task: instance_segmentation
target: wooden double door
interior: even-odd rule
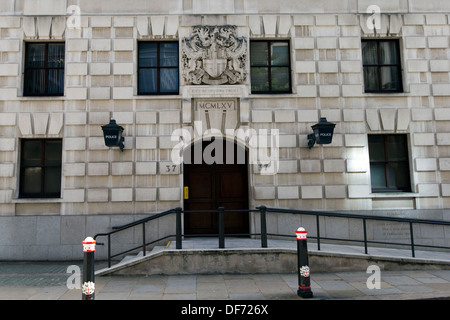
[[[203,210],[217,210],[218,207],[223,207],[227,210],[237,210],[236,212],[225,212],[225,234],[238,234],[249,233],[249,217],[248,212],[239,210],[248,209],[248,185],[247,158],[244,150],[232,142],[224,140],[221,155],[213,154],[214,158],[220,161],[205,161],[205,157],[202,157],[201,163],[195,161],[193,152],[186,158],[185,152],[184,175],[184,186],[188,188],[188,193],[185,197],[184,202],[184,209],[191,212],[184,213],[184,234],[218,234],[218,217],[217,213],[200,212]],[[203,151],[211,151],[210,147],[214,140],[201,142],[203,147],[198,149]],[[234,151],[233,157],[226,157],[226,152],[231,150],[232,147]],[[244,162],[239,155],[245,154]]]

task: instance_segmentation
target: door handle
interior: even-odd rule
[[[185,200],[189,199],[189,188],[190,187],[186,186],[184,188],[184,198]]]

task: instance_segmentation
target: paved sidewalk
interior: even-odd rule
[[[96,277],[96,300],[236,300],[304,300],[296,295],[298,278],[296,274],[216,274],[214,275],[169,275]],[[332,300],[339,299],[362,300],[399,300],[422,299],[450,299],[450,270],[398,271],[381,271],[381,288],[369,290],[366,281],[373,275],[364,271],[353,272],[311,273],[311,285],[314,296],[312,300]],[[0,300],[81,300],[81,289],[68,289],[67,283],[72,273],[68,272],[68,267],[72,265],[82,266],[82,262],[72,263],[42,263],[0,262]]]

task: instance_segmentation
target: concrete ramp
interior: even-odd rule
[[[244,274],[271,273],[295,273],[297,269],[297,244],[295,240],[288,241],[280,240],[268,240],[268,248],[261,248],[260,240],[254,239],[232,238],[225,238],[225,249],[219,249],[218,240],[211,238],[195,238],[183,241],[183,249],[175,249],[175,243],[171,243],[166,247],[156,247],[144,256],[142,252],[135,256],[127,256],[118,264],[96,271],[96,276],[109,275],[147,275],[162,274],[166,275],[185,274],[215,274],[238,273]],[[369,265],[376,265],[382,270],[429,270],[450,269],[450,252],[422,251],[416,251],[414,259],[409,250],[368,247],[368,254],[364,253],[364,247],[339,245],[322,244],[319,251],[316,243],[308,243],[309,263],[312,272],[324,272],[357,271],[366,270]]]

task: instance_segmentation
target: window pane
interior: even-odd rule
[[[251,69],[251,84],[252,92],[262,92],[269,91],[269,85],[268,68],[258,68],[254,67],[252,68]]]
[[[406,139],[404,135],[390,135],[386,137],[387,144],[388,156],[390,161],[404,161],[408,160],[407,144]]]
[[[48,83],[48,88],[47,93],[50,94],[55,95],[60,94],[62,95],[64,91],[64,70],[58,69],[52,69],[54,70],[49,70],[48,75],[49,76]]]
[[[156,93],[157,91],[157,69],[152,68],[150,69],[140,69],[139,72],[139,92],[142,93]]]
[[[406,151],[406,143],[407,145],[406,135],[400,134],[391,134],[393,135],[388,135],[386,136],[386,140],[388,144],[396,144],[402,148],[404,148]]]
[[[61,140],[49,140],[45,142],[45,164],[48,165],[61,165],[62,147],[62,145]]]
[[[381,84],[382,90],[395,91],[400,91],[399,72],[398,67],[382,67],[380,68],[381,78]]]
[[[142,42],[144,43],[139,43],[139,66],[142,67],[156,67],[157,65],[157,43],[153,42]]]
[[[59,194],[60,193],[61,181],[61,169],[60,167],[56,168],[51,167],[49,168],[45,168],[44,194],[45,193]]]
[[[38,70],[31,69],[26,72],[25,85],[24,91],[25,95],[40,95],[45,94],[46,89],[45,86],[45,69],[36,69]]]
[[[26,168],[23,170],[23,174],[21,188],[21,192],[26,194],[33,193],[40,193],[41,191],[41,170],[43,170],[39,167],[34,167],[32,168]]]
[[[378,91],[380,90],[379,86],[378,75],[378,68],[376,67],[364,67],[364,79],[365,91]]]
[[[398,59],[398,55],[397,42],[395,41],[383,41],[379,43],[380,47],[381,55],[381,59],[380,64],[397,64],[399,63]]]
[[[271,74],[272,78],[271,77],[272,85],[272,91],[289,91],[290,88],[289,79],[290,81],[289,68],[274,67]]]
[[[160,66],[163,67],[174,67],[178,66],[178,44],[176,43],[161,43],[160,46]]]
[[[27,44],[26,61],[26,67],[34,67],[41,68],[45,67],[45,44]]]
[[[405,191],[410,191],[409,172],[409,167],[406,163],[398,162],[388,164],[389,187],[393,189],[397,189]]]
[[[165,69],[163,67],[160,71],[160,91],[163,92],[178,92],[178,69],[173,68],[169,69]]]
[[[268,64],[268,43],[266,42],[251,42],[251,54],[250,58],[251,66],[267,66]]]
[[[275,42],[271,44],[271,64],[275,66],[284,66],[289,65],[289,50],[288,43],[286,42]]]
[[[378,59],[377,42],[375,41],[363,41],[362,44],[362,50],[363,64],[366,65],[374,65],[378,64]]]
[[[384,140],[384,136],[380,135],[369,135],[369,156],[371,161],[384,161],[386,158],[385,153]]]
[[[22,150],[22,154],[23,164],[28,166],[32,166],[41,165],[42,161],[41,159],[42,153],[42,145],[41,140],[24,140],[22,146],[23,146]]]
[[[370,166],[371,180],[371,184],[373,189],[387,188],[386,187],[385,166],[384,164],[376,164],[372,163]]]
[[[65,45],[63,44],[49,44],[48,47],[48,67],[53,68],[63,68],[64,66],[64,55]]]

